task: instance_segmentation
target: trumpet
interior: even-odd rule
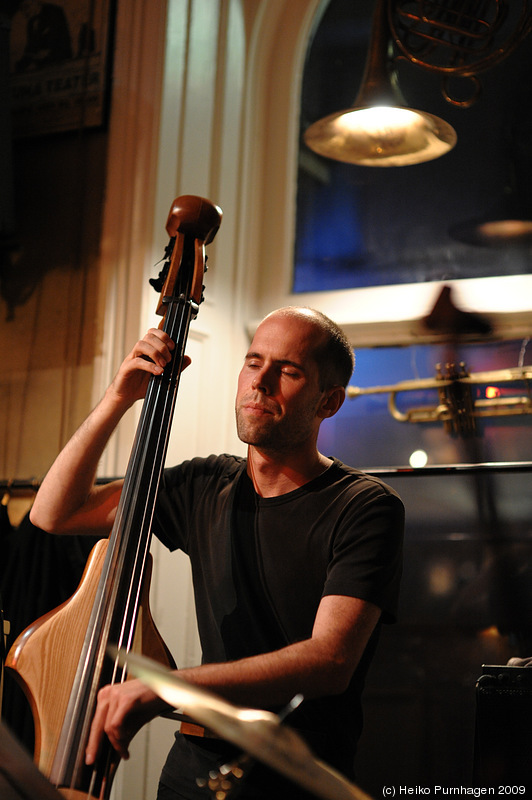
[[[401,381],[393,385],[366,387],[348,386],[347,395],[351,399],[370,394],[389,394],[388,409],[393,418],[401,422],[420,423],[443,422],[446,432],[465,435],[476,433],[476,418],[532,414],[532,397],[530,383],[532,379],[532,366],[520,367],[474,373],[469,374],[463,361],[458,366],[452,363],[446,365],[444,374],[441,364],[437,364],[435,377]],[[397,406],[397,394],[422,390],[433,390],[437,392],[438,402],[431,406],[414,407],[402,412]],[[493,385],[497,392],[499,384],[511,383],[524,382],[526,393],[504,396],[500,395],[486,398],[477,398],[473,396],[473,386]]]

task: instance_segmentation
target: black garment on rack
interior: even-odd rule
[[[18,527],[12,527],[4,505],[0,522],[0,595],[2,599],[4,617],[10,624],[10,631],[7,642],[7,651],[23,630],[40,617],[68,600],[79,584],[90,551],[97,541],[97,537],[70,535],[61,536],[49,534],[32,524],[28,513]],[[5,674],[2,716],[13,733],[32,753],[34,740],[32,715],[25,697],[8,670]]]

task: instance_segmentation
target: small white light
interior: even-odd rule
[[[427,453],[423,450],[415,450],[411,455],[409,461],[411,468],[420,468],[426,466],[428,459]]]

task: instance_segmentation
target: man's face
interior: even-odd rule
[[[318,412],[325,395],[319,388],[318,367],[313,355],[316,346],[322,335],[313,324],[302,318],[271,315],[258,328],[247,354],[239,376],[236,403],[237,431],[240,439],[245,443],[276,452],[287,452],[310,441],[314,442],[322,419]]]

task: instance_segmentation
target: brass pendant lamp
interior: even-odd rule
[[[502,201],[485,216],[453,225],[449,230],[449,235],[456,240],[466,244],[489,247],[528,246],[532,243],[532,215],[526,212],[526,208],[518,204],[511,197]]]
[[[312,124],[305,132],[304,140],[308,147],[320,155],[340,161],[359,165],[385,167],[410,165],[425,162],[442,156],[453,148],[457,139],[454,129],[445,121],[427,112],[408,108],[400,92],[395,76],[391,74],[389,67],[388,49],[390,37],[386,6],[386,0],[377,0],[373,21],[368,55],[361,87],[352,108],[334,113]]]

